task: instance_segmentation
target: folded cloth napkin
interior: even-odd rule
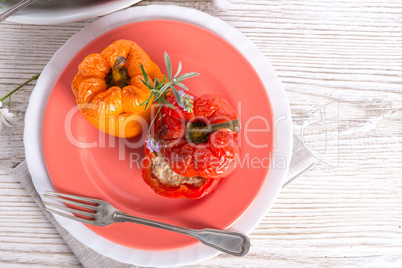
[[[133,267],[132,265],[122,263],[101,255],[81,243],[69,234],[53,217],[50,213],[46,211],[40,197],[35,189],[25,161],[14,168],[11,175],[17,179],[32,197],[39,207],[63,238],[72,251],[77,257],[84,267],[93,268],[111,268],[116,267],[120,268]],[[303,144],[295,134],[294,137],[293,152],[288,175],[284,183],[284,187],[292,181],[309,170],[314,165],[315,159],[303,145]]]

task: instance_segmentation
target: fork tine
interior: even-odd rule
[[[50,191],[46,191],[47,194],[57,195],[60,196],[74,199],[84,201],[90,202],[98,204],[102,203],[104,201],[97,199],[91,198],[79,196],[74,195],[66,194]]]
[[[43,196],[51,199],[59,201],[65,203],[75,205],[81,207],[82,207],[93,210],[97,210],[99,208],[96,206],[90,205],[75,201],[59,197],[45,193]],[[70,198],[74,198],[74,196],[72,195],[67,195],[63,194],[62,196],[68,197]],[[52,193],[54,192],[49,192]],[[56,192],[55,194],[57,194]],[[93,200],[92,202],[94,202]]]
[[[49,206],[57,208],[61,210],[63,210],[78,214],[85,216],[92,217],[93,219],[96,215],[95,213],[89,212],[84,211],[67,207],[66,206],[62,206],[57,204],[51,203],[44,201],[43,203],[47,206]]]
[[[78,217],[77,217],[63,213],[60,212],[46,207],[44,208],[49,212],[59,215],[63,217],[69,218],[69,219],[84,223],[94,225],[94,221],[85,219]]]

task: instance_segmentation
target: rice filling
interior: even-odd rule
[[[176,173],[170,168],[168,164],[160,153],[156,153],[153,159],[153,164],[152,171],[156,178],[163,184],[167,186],[174,186],[176,187],[182,184],[187,184],[195,187],[199,187],[205,183],[206,179],[198,176],[192,177],[187,177]]]

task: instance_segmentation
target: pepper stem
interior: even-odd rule
[[[122,88],[128,85],[130,80],[130,78],[128,75],[128,71],[126,67],[124,67],[124,65],[127,61],[125,57],[122,56],[118,56],[120,57],[117,57],[113,66],[111,70],[107,75],[105,79],[106,79],[106,83],[108,88],[115,86]]]
[[[199,122],[189,122],[186,127],[186,132],[185,137],[188,142],[198,144],[207,142],[210,134],[221,129],[225,129],[225,128],[229,129],[234,132],[240,132],[241,127],[240,120],[235,119],[230,121],[222,123],[212,124],[208,125],[203,122],[197,121]]]

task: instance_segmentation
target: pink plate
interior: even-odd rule
[[[75,55],[60,75],[53,88],[46,107],[43,125],[43,146],[46,165],[53,184],[57,191],[107,200],[117,208],[130,214],[176,225],[192,228],[214,228],[225,229],[232,225],[249,207],[258,194],[267,176],[269,163],[272,157],[274,137],[274,125],[271,105],[265,89],[258,75],[245,57],[221,37],[202,28],[188,23],[166,20],[150,20],[128,24],[114,29],[96,38]],[[225,97],[233,105],[240,115],[242,123],[241,144],[241,155],[238,167],[214,192],[199,200],[165,198],[154,193],[141,177],[141,161],[144,154],[144,135],[131,139],[116,138],[102,133],[92,126],[78,111],[70,85],[77,71],[78,66],[87,54],[101,51],[108,45],[118,39],[132,40],[139,44],[161,68],[162,72],[166,73],[163,57],[164,51],[169,53],[175,71],[180,60],[183,65],[183,72],[199,71],[200,76],[186,80],[186,84],[195,95],[211,93]],[[115,243],[136,249],[149,250],[173,250],[198,243],[195,239],[179,234],[131,223],[119,223],[105,227],[87,226],[94,232]]]

